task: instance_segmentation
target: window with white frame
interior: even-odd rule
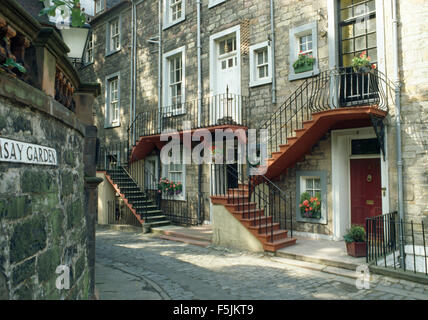
[[[303,222],[326,224],[327,222],[327,171],[296,171],[296,209],[299,214],[296,215],[296,221]],[[302,208],[301,206],[305,198],[310,200],[309,206],[311,202],[319,205],[321,210],[313,215],[308,215],[302,214]],[[307,196],[303,194],[307,192]]]
[[[184,108],[185,94],[185,62],[184,47],[181,47],[164,55],[164,115],[167,116],[176,115],[185,112]]]
[[[105,0],[95,0],[95,13],[97,14],[101,12],[105,9]]]
[[[180,160],[177,164],[176,161],[172,162],[168,164],[163,165],[162,168],[162,177],[166,178],[170,181],[175,183],[176,184],[181,184],[182,186],[182,191],[180,194],[172,196],[176,200],[184,200],[185,196],[186,179],[185,178],[185,165],[183,161],[182,153],[180,153]]]
[[[93,63],[94,61],[94,34],[92,33],[91,32],[89,36],[85,53],[85,62],[86,64]]]
[[[237,45],[236,34],[232,35],[234,36],[229,36],[226,38],[222,39],[218,41],[218,51],[219,49],[218,57],[220,61],[221,69],[223,70],[230,69],[236,67],[238,63],[237,54]]]
[[[114,53],[120,50],[121,48],[121,19],[122,18],[118,17],[107,23],[106,48],[106,55]]]
[[[309,193],[310,196],[312,197],[316,197],[316,196],[321,194],[321,178],[317,177],[304,177],[303,180],[303,191]]]
[[[110,36],[111,42],[110,51],[114,51],[119,49],[120,47],[120,35],[119,20],[118,18],[114,20],[113,20],[110,25],[110,32],[111,38]]]
[[[313,76],[319,74],[317,45],[318,47],[317,32],[317,22],[316,21],[290,29],[289,34],[289,73],[289,79],[290,81]],[[313,65],[306,65],[304,68],[300,67],[295,69],[293,65],[299,58],[299,55],[303,55],[303,54],[314,59]]]
[[[110,75],[106,80],[106,127],[118,126],[120,123],[120,78],[118,74]]]
[[[299,49],[300,49],[299,53],[312,54],[313,50],[311,49],[313,48],[312,43],[312,34],[309,34],[299,37]]]
[[[180,107],[181,103],[182,93],[182,58],[180,54],[169,59],[169,71],[170,69],[169,87],[170,105],[175,109]]]
[[[209,8],[213,7],[224,2],[226,2],[226,0],[209,0],[208,7]]]
[[[184,20],[185,18],[185,0],[164,0],[164,29],[176,24]]]
[[[250,46],[250,86],[256,86],[266,84],[272,82],[271,57],[271,48],[268,41],[262,43]]]

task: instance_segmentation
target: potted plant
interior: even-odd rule
[[[298,58],[293,64],[294,72],[297,73],[295,74],[313,70],[313,66],[315,62],[315,58],[311,55],[304,53],[300,52],[302,53],[299,53]]]
[[[354,225],[348,230],[348,232],[344,237],[344,239],[346,243],[347,251],[348,255],[350,255],[354,257],[362,257],[366,256],[365,230],[362,226]]]
[[[315,197],[311,196],[308,192],[305,192],[301,194],[299,207],[300,207],[301,216],[305,218],[314,219],[320,219],[321,217],[321,198],[319,193],[317,193]]]
[[[354,57],[352,60],[352,66],[354,71],[358,73],[362,73],[365,74],[369,73],[372,69],[376,69],[376,65],[371,63],[371,59],[369,55],[368,57],[366,51],[364,51],[358,57]]]

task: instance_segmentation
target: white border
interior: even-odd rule
[[[385,195],[382,194],[382,210],[383,214],[389,213],[389,183],[388,174],[389,172],[388,157],[387,153],[384,162],[382,154],[378,155],[351,156],[350,141],[354,139],[360,139],[377,138],[372,127],[365,127],[363,128],[358,128],[338,130],[332,130],[332,140],[331,138],[332,148],[332,180],[333,208],[333,233],[335,239],[340,240],[350,226],[351,217],[350,190],[350,159],[361,158],[367,159],[370,158],[380,158],[381,164],[381,188],[386,188]]]

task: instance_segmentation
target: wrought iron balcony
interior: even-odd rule
[[[183,103],[177,103],[163,107],[161,110],[146,111],[138,114],[134,122],[129,126],[128,131],[129,137],[137,139],[144,136],[159,135],[163,130],[170,129],[178,131],[182,131],[186,129],[195,129],[222,126],[246,126],[248,109],[248,98],[238,95],[229,93],[225,93],[204,98],[187,101]],[[183,128],[185,122],[190,123],[190,128]]]

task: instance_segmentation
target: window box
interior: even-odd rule
[[[290,50],[289,57],[290,66],[289,71],[289,80],[291,81],[314,76],[319,74],[318,59],[318,55],[317,51],[318,46],[317,39],[317,22],[316,21],[290,29],[289,34],[289,46]],[[299,58],[301,54],[312,55],[314,60],[312,65],[308,65],[301,67],[295,69],[293,65]]]
[[[313,69],[313,65],[306,65],[302,66],[295,68],[294,69],[295,74],[302,73],[308,71],[312,71]]]

